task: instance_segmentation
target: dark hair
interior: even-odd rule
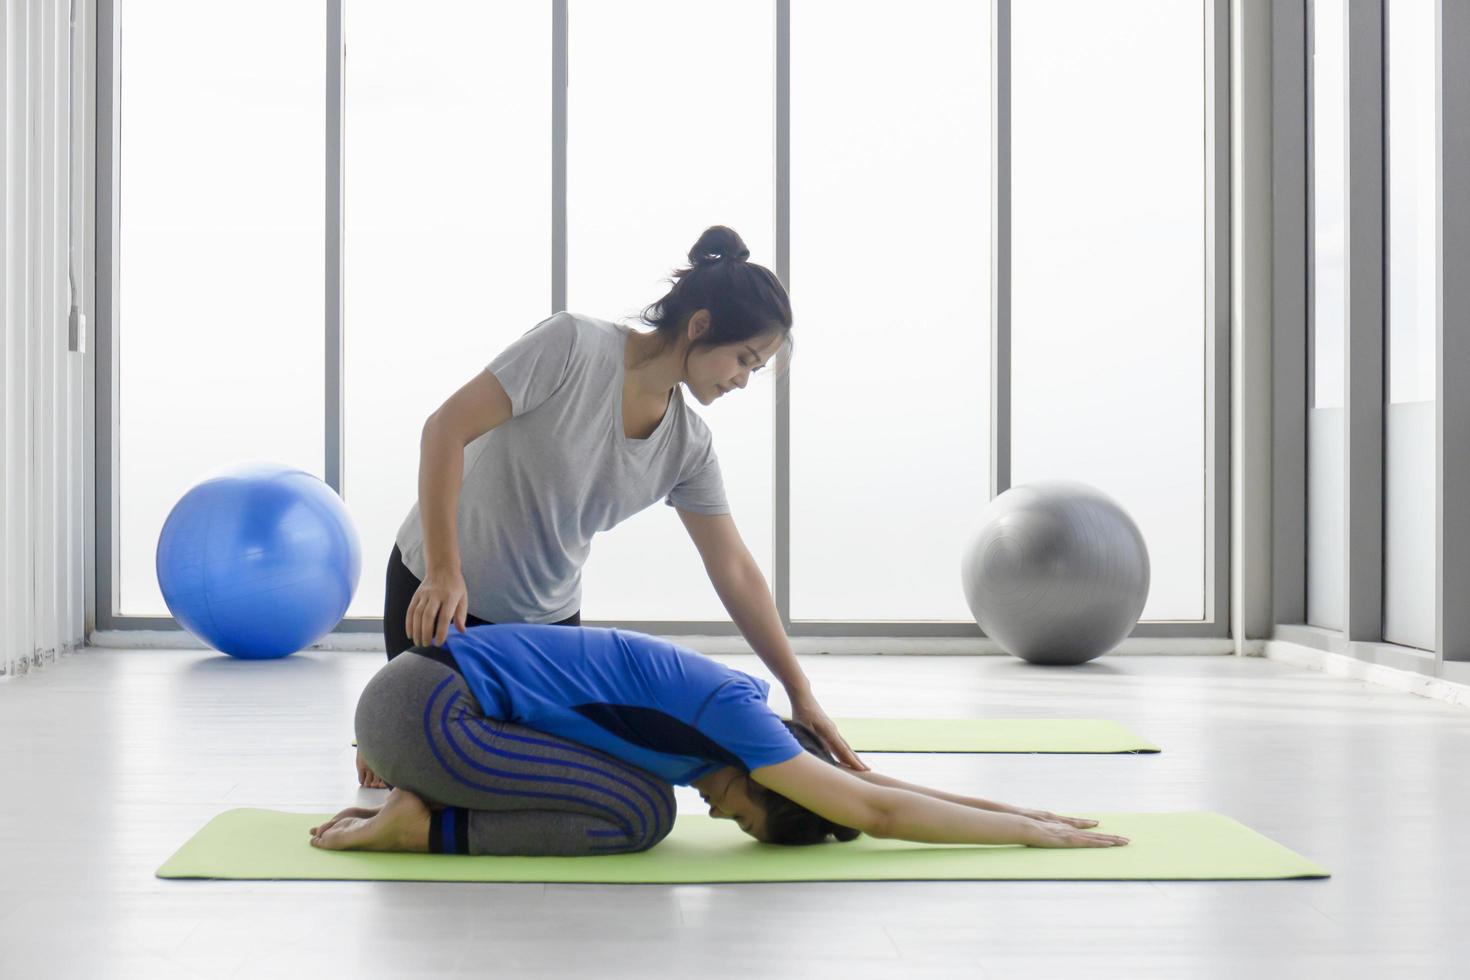
[[[740,343],[776,330],[782,335],[783,345],[789,345],[792,316],[789,298],[783,285],[769,269],[748,261],[749,251],[736,231],[718,224],[705,230],[688,253],[689,266],[673,271],[670,291],[641,312],[643,322],[657,329],[666,348],[675,344],[687,329],[690,316],[702,308],[709,311],[710,327],[690,344],[690,349]]]
[[[766,839],[771,843],[786,845],[807,845],[825,842],[830,835],[842,843],[859,837],[860,831],[828,820],[752,780],[748,780],[749,795],[766,813]],[[832,765],[837,765],[836,761],[821,743],[812,729],[802,723],[783,719],[783,722],[802,748]]]

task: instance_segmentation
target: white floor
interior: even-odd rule
[[[1332,869],[1331,880],[1203,883],[848,883],[670,886],[572,886],[385,883],[159,881],[153,870],[209,817],[245,805],[320,812],[381,795],[355,788],[348,742],[356,693],[381,662],[381,654],[311,653],[271,663],[242,663],[204,652],[89,650],[34,675],[0,682],[0,977],[400,977],[514,973],[518,976],[857,977],[1452,977],[1470,973],[1470,710],[1267,662],[1219,657],[1115,657],[1078,669],[1037,669],[1004,657],[815,657],[804,661],[829,712],[848,715],[1105,717],[1125,722],[1166,750],[1155,756],[869,756],[871,764],[905,778],[1059,811],[1211,809],[1225,813]],[[681,790],[681,806],[696,810],[698,798]],[[727,660],[758,673],[751,658]]]

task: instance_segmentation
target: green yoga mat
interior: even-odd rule
[[[1081,754],[1158,753],[1159,747],[1143,739],[1119,723],[1093,719],[945,719],[850,718],[834,720],[841,732],[856,752],[919,753],[1036,753]]]
[[[849,718],[834,720],[854,751],[862,752],[935,753],[1157,753],[1161,749],[1116,722],[1090,719],[927,719]]]
[[[162,878],[460,881],[487,882],[662,883],[914,880],[1205,880],[1327,877],[1327,870],[1225,816],[1211,813],[1095,814],[1102,830],[1131,837],[1128,847],[1065,850],[929,845],[861,837],[853,842],[790,848],[753,842],[730,823],[698,815],[681,815],[671,836],[649,851],[635,854],[583,857],[486,857],[322,851],[309,845],[307,830],[327,816],[237,808],[215,817],[156,872]]]

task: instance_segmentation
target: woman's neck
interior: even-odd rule
[[[629,333],[624,352],[625,381],[636,393],[653,397],[666,397],[683,379],[681,346],[667,347],[657,333],[641,333],[635,330]]]

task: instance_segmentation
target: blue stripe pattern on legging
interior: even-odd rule
[[[455,807],[446,807],[442,812],[441,836],[444,853],[457,853],[457,839],[455,831]]]
[[[541,763],[554,762],[558,765],[592,774],[627,788],[642,799],[653,813],[655,821],[661,824],[665,817],[661,807],[645,788],[620,777],[608,769],[608,757],[602,757],[590,752],[576,753],[565,744],[522,737],[499,729],[489,720],[477,717],[462,718],[460,723],[463,728],[466,721],[471,721],[492,737],[583,755],[601,763],[601,767],[574,762],[564,759],[518,753],[485,744],[467,730],[466,734],[475,745],[509,759]],[[626,771],[633,772],[631,768],[625,767]]]
[[[629,764],[625,764],[625,770],[632,776],[640,777],[645,787],[652,793],[652,797],[642,792],[633,783],[596,768],[558,759],[561,764],[597,773],[636,792],[649,803],[658,821],[672,821],[674,804],[671,792],[667,792],[668,786]],[[476,723],[492,732],[500,739],[541,747],[550,748],[605,764],[606,758],[600,753],[576,745],[533,738],[514,733],[496,729],[488,719],[475,718]]]
[[[655,821],[652,833],[656,839],[662,839],[671,827],[674,815],[674,800],[669,786],[634,766],[609,757],[602,753],[564,740],[553,741],[549,738],[536,738],[504,730],[491,720],[475,714],[466,713],[459,719],[462,729],[466,721],[471,722],[499,741],[508,741],[552,750],[572,756],[591,760],[597,765],[589,765],[562,758],[516,753],[482,743],[470,733],[465,733],[477,746],[506,758],[537,763],[554,762],[559,765],[586,772],[627,788],[647,803]],[[626,779],[608,769],[610,760],[631,778]],[[646,840],[650,832],[645,829],[640,811],[640,826]]]
[[[515,779],[523,779],[541,783],[558,783],[565,786],[579,786],[605,793],[628,807],[638,819],[638,837],[648,837],[648,821],[635,802],[615,790],[605,788],[580,779],[571,779],[565,776],[531,776],[521,773],[512,773]],[[567,765],[555,760],[543,760],[513,752],[507,752],[479,739],[471,732],[464,715],[456,718],[462,734],[469,743],[482,752],[509,761],[524,761],[529,759],[543,764],[553,761],[560,765]],[[450,741],[450,746],[457,755],[475,768],[483,768],[464,751],[457,742]],[[625,827],[629,837],[634,836],[634,829],[624,813],[616,820],[619,826]],[[602,807],[583,799],[589,807]]]
[[[545,777],[492,768],[473,758],[457,741],[449,723],[449,714],[462,696],[456,692],[446,699],[439,713],[439,731],[446,743],[466,766],[475,771],[503,779],[573,786],[612,797],[632,810],[637,810],[628,799],[589,782],[562,777]],[[634,836],[631,824],[624,813],[609,805],[595,802],[580,796],[494,787],[473,781],[455,771],[433,743],[431,730],[426,719],[426,734],[430,736],[430,747],[449,776],[464,785],[498,795],[551,799],[578,804],[605,812],[613,822],[625,828],[629,837]],[[426,709],[426,714],[431,710],[442,689],[442,684],[440,689],[436,689]],[[486,748],[491,755],[498,755],[502,753]]]
[[[563,801],[607,813],[614,824],[624,827],[628,838],[638,837],[640,846],[649,846],[648,830],[642,814],[632,801],[618,793],[585,781],[556,777],[544,777],[494,769],[475,760],[459,745],[449,724],[449,712],[462,696],[458,691],[446,699],[438,712],[438,724],[435,726],[435,707],[445,689],[459,678],[451,674],[435,688],[425,706],[423,720],[424,730],[430,749],[446,774],[460,784],[476,790],[502,796],[514,796]],[[642,827],[636,836],[627,816],[611,806],[582,797],[546,792],[506,789],[481,783],[462,775],[443,754],[434,738],[436,727],[450,749],[471,769],[495,777],[533,782],[571,785],[619,801],[637,816]],[[506,754],[485,746],[486,751],[498,756]]]

